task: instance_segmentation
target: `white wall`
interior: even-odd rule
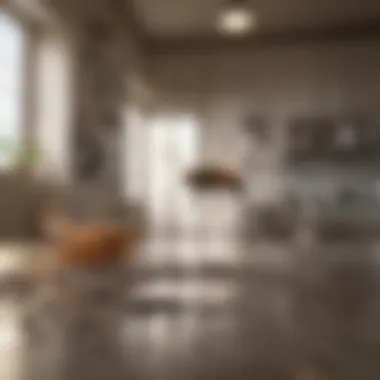
[[[240,130],[246,117],[251,114],[258,114],[269,118],[270,123],[276,131],[273,147],[256,147],[257,154],[255,172],[251,177],[254,182],[254,198],[260,202],[271,201],[281,195],[281,165],[285,142],[284,135],[285,126],[289,117],[315,113],[339,113],[349,110],[359,111],[364,110],[377,111],[380,105],[380,42],[365,42],[269,48],[247,52],[212,52],[181,54],[164,54],[156,56],[154,78],[161,101],[159,109],[163,110],[193,112],[201,118],[206,137],[205,155],[227,161],[237,165],[242,163],[243,153]]]

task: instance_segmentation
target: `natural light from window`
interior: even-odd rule
[[[23,74],[25,43],[24,31],[21,25],[15,20],[8,15],[0,13],[0,142],[4,145],[15,147],[20,145],[22,137],[22,114],[23,92]],[[15,153],[10,156],[9,152],[0,151],[0,167],[6,167],[12,164],[16,154],[15,149],[11,149]]]
[[[195,217],[191,193],[185,182],[185,175],[186,171],[196,164],[199,156],[199,128],[197,120],[192,117],[183,116],[181,117],[165,118],[155,120],[150,130],[149,153],[150,166],[149,164],[150,180],[149,186],[150,192],[150,203],[153,221],[156,225],[161,227],[168,226],[174,226],[182,228],[190,227],[193,222]]]

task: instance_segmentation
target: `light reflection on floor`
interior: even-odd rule
[[[228,253],[231,271],[229,277],[210,278],[205,272],[201,277],[187,261],[182,261],[184,254],[169,242],[161,242],[161,252],[172,250],[167,256],[183,266],[178,278],[161,277],[138,280],[132,293],[132,298],[151,304],[150,308],[142,310],[126,309],[126,317],[122,324],[122,338],[125,361],[131,371],[128,380],[178,378],[187,380],[212,378],[225,379],[238,378],[243,380],[260,379],[281,380],[308,379],[321,371],[321,379],[348,380],[376,380],[380,378],[380,367],[377,363],[380,350],[380,332],[378,325],[380,314],[378,270],[378,255],[376,249],[350,246],[323,248],[298,252],[284,245],[257,245],[250,250],[250,255],[241,256],[239,251]],[[20,372],[22,365],[21,353],[22,337],[18,324],[19,303],[3,296],[0,306],[0,380],[30,380],[21,378]],[[244,278],[234,272],[236,268],[249,266],[283,270],[296,276],[290,279],[278,278],[278,270],[272,277],[267,270],[264,277],[250,274]],[[15,263],[16,256],[21,267],[22,257],[4,248],[2,262],[12,262],[7,271],[23,272]],[[203,243],[189,242],[187,247],[189,256],[192,248],[201,253],[197,257],[198,268],[210,264],[205,258]],[[159,260],[147,263],[161,273],[159,250],[150,254]],[[211,262],[227,266],[226,253],[222,253]],[[169,301],[178,307],[171,309],[160,308],[161,304]],[[181,279],[181,273],[188,273]]]
[[[21,352],[22,354],[22,335],[19,326],[19,309],[15,303],[8,300],[0,303],[0,378],[6,380],[20,379],[21,369],[20,363],[22,362]]]
[[[238,287],[229,281],[189,280],[185,282],[178,282],[167,280],[160,280],[149,283],[136,286],[133,291],[132,296],[141,299],[156,299],[154,300],[167,299],[182,301],[185,303],[193,303],[197,304],[203,301],[209,303],[223,304],[236,298],[239,290]]]
[[[203,238],[196,241],[192,238],[175,239],[173,238],[153,240],[143,246],[139,258],[138,265],[145,268],[150,267],[162,267],[176,265],[181,267],[185,270],[191,270],[210,265],[218,265],[227,266],[231,268],[238,268],[245,265],[255,265],[286,266],[292,265],[292,257],[289,256],[289,250],[292,244],[284,243],[278,245],[274,245],[270,243],[262,243],[249,247],[239,238],[230,236],[224,237],[213,236],[215,237]],[[249,254],[246,253],[248,248]]]

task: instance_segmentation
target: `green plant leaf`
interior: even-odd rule
[[[17,163],[20,166],[27,166],[34,165],[40,159],[41,155],[41,151],[37,148],[31,147],[32,148],[28,148],[24,149],[18,154]]]

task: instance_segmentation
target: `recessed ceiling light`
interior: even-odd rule
[[[253,30],[256,26],[257,22],[257,18],[255,13],[249,6],[246,1],[240,0],[234,0],[225,6],[219,13],[217,19],[217,26],[220,32],[231,35],[243,35],[247,34]]]

